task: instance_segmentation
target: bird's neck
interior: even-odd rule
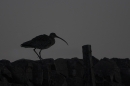
[[[52,37],[51,35],[50,38],[54,39],[53,35]]]

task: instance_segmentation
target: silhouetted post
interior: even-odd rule
[[[94,74],[92,60],[92,56],[91,45],[84,45],[83,47],[82,45],[83,58],[85,66],[85,78],[87,86],[96,86]]]

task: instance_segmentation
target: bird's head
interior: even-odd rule
[[[55,38],[57,35],[54,33],[50,33],[50,36]]]
[[[68,45],[68,43],[63,39],[58,36],[54,33],[50,33],[50,37],[54,38],[58,38],[62,40]]]

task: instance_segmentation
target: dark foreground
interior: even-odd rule
[[[0,63],[0,86],[130,86],[130,60],[128,59],[119,59],[115,58],[111,59],[106,58],[99,60],[93,56],[92,55],[91,45],[84,45],[83,47],[82,45],[83,59],[74,58],[70,59],[64,59],[60,58],[55,60],[51,58],[49,59],[44,59],[40,61],[34,61],[25,59],[21,59],[11,63],[10,61],[6,60],[1,60]]]
[[[64,59],[60,58],[55,60],[51,58],[47,59],[45,59],[43,60],[43,64],[39,61],[28,60],[26,59],[22,59],[12,62],[11,62],[7,60],[0,60],[0,86],[88,86],[86,82],[88,82],[86,80],[84,68],[85,68],[84,64],[83,59],[74,58],[70,59]],[[95,80],[96,86],[130,86],[130,60],[128,59],[120,59],[114,58],[110,59],[106,58],[99,60],[92,56],[93,65],[94,73]]]

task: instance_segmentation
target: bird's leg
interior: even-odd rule
[[[43,64],[42,60],[41,55],[38,55],[38,54],[35,50],[37,48],[34,48],[34,52],[35,52],[41,61],[42,65]],[[38,53],[41,53],[41,49],[40,52]]]
[[[40,49],[39,54],[40,58],[41,56],[41,50],[43,49]]]
[[[41,56],[41,53],[42,49],[40,49],[39,54],[40,58],[43,60]]]
[[[41,63],[44,64],[43,61],[42,57],[41,57],[41,53],[42,49],[40,49],[39,54],[40,59],[41,59]]]
[[[43,60],[41,58],[35,50],[37,48],[35,48],[33,49],[35,53],[36,53],[40,60]]]

